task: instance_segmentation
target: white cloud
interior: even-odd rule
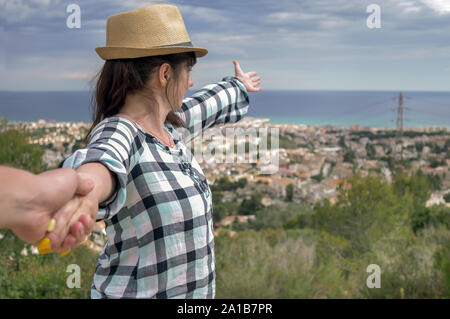
[[[36,20],[60,18],[66,15],[65,11],[58,6],[60,0],[34,0],[30,1],[22,0],[0,0],[0,19],[10,23],[15,23],[32,24],[36,18]]]
[[[442,15],[446,14],[450,14],[450,1],[448,0],[419,0],[424,4],[437,12]]]
[[[58,75],[54,75],[54,77],[64,79],[73,79],[88,80],[92,79],[95,75],[95,73],[91,72],[67,72],[69,73],[65,73]]]
[[[413,7],[409,7],[405,8],[403,12],[406,13],[417,13],[421,11],[421,8],[420,7],[416,7],[412,6]]]
[[[267,22],[276,24],[279,23],[288,23],[304,21],[308,21],[327,18],[326,17],[328,16],[325,14],[306,13],[302,12],[278,12],[267,15]]]
[[[182,16],[188,15],[194,18],[198,19],[198,21],[209,22],[219,23],[223,23],[230,22],[228,18],[224,16],[223,11],[204,7],[195,7],[187,5],[177,5],[177,6],[182,14]]]
[[[195,44],[199,46],[204,46],[211,52],[218,54],[245,54],[246,51],[243,46],[247,47],[252,39],[257,37],[254,35],[250,35],[242,34],[238,35],[230,34],[220,34],[208,32],[203,32],[201,33],[197,32],[190,37],[195,40]]]
[[[414,5],[414,3],[410,1],[403,1],[405,2],[401,2],[397,4],[398,6],[403,7],[409,7]]]
[[[403,8],[403,9],[402,13],[406,14],[411,13],[417,13],[421,11],[421,7],[417,6],[416,3],[415,3],[411,1],[401,1],[403,2],[396,3],[397,6]]]
[[[51,2],[51,0],[30,0],[31,3],[38,5],[43,5],[48,6]]]
[[[91,85],[90,81],[92,80],[96,72],[100,69],[102,62],[97,59],[95,60],[87,61],[86,54],[65,54],[58,59],[54,57],[50,56],[31,55],[21,57],[20,60],[7,59],[2,71],[0,66],[0,71],[2,75],[0,78],[0,90],[83,90],[90,89]]]
[[[338,28],[354,23],[354,22],[347,18],[332,14],[322,13],[293,12],[286,12],[277,12],[267,15],[266,19],[267,23],[272,24],[280,24],[284,25],[289,24],[294,25],[302,23],[309,25],[315,25],[322,29],[329,30]]]
[[[439,67],[434,69],[445,75],[441,70],[446,68],[450,49],[446,36],[450,31],[447,8],[450,1],[412,0],[381,0],[383,27],[378,33],[366,28],[365,21],[367,14],[361,1],[335,0],[318,0],[290,1],[256,0],[226,5],[213,1],[205,2],[185,0],[179,1],[167,1],[177,5],[181,11],[194,44],[208,49],[211,53],[196,66],[194,82],[197,88],[233,72],[232,59],[238,59],[245,70],[255,70],[265,77],[264,88],[295,88],[299,82],[302,87],[313,88],[335,87],[332,81],[338,76],[342,77],[341,87],[350,88],[374,84],[373,88],[386,87],[386,83],[380,78],[379,83],[369,75],[356,84],[346,72],[360,74],[365,67],[388,76],[394,73],[390,66],[411,63],[418,69],[431,69],[439,62]],[[8,43],[0,48],[0,89],[83,89],[103,62],[95,55],[94,47],[104,45],[106,20],[109,15],[164,1],[124,0],[59,0],[59,6],[57,0],[0,0],[0,43]],[[68,33],[65,27],[66,5],[72,2],[78,3],[82,10],[82,29]],[[444,82],[433,78],[430,82],[423,82],[424,88],[432,82],[438,87],[442,87]],[[397,77],[409,80],[409,71],[400,70]],[[50,18],[51,14],[59,14],[62,18]],[[5,30],[2,42],[1,35],[2,24]],[[3,10],[7,4],[9,10]],[[30,41],[29,47],[24,44]]]

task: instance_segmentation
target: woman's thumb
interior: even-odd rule
[[[241,75],[243,74],[241,73],[243,73],[237,60],[233,60],[233,63],[235,67],[235,74],[236,76]]]

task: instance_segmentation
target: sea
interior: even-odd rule
[[[380,128],[396,128],[399,115],[399,102],[400,92],[394,91],[284,91],[265,90],[255,93],[249,93],[250,105],[247,115],[253,117],[270,119],[270,123],[283,124],[330,125],[338,127],[348,127],[353,124],[364,126]],[[0,116],[14,122],[34,122],[42,119],[47,121],[66,122],[91,122],[91,93],[87,91],[24,92],[14,91],[0,91]],[[403,127],[413,127],[422,128],[430,126],[446,127],[450,129],[450,92],[433,92],[403,91],[402,107]],[[191,95],[196,91],[188,91],[186,97]]]

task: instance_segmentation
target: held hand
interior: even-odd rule
[[[46,254],[50,252],[60,252],[62,257],[73,249],[77,248],[87,237],[92,231],[97,216],[98,208],[98,201],[93,191],[83,196],[76,196],[60,209],[55,215],[56,225],[54,230],[48,233],[45,238],[38,243],[38,247],[41,254]],[[78,174],[80,180],[84,180],[82,176]]]
[[[57,252],[63,255],[67,254],[71,250],[76,248],[84,241],[91,232],[94,225],[98,209],[98,203],[92,193],[85,196],[76,196],[63,207],[55,216],[57,223],[54,231],[47,233],[46,237],[37,245],[41,254],[46,254],[52,252]]]
[[[242,70],[239,63],[235,60],[233,60],[233,62],[235,66],[235,76],[241,80],[244,84],[248,92],[258,92],[262,90],[262,88],[261,87],[257,88],[255,87],[260,84],[261,80],[261,78],[256,76],[258,72],[253,72],[255,71],[244,73]]]
[[[78,247],[86,238],[91,232],[98,213],[99,203],[111,197],[115,188],[115,179],[113,175],[103,164],[94,162],[92,163],[87,163],[78,167],[76,171],[78,178],[85,179],[91,179],[93,182],[93,189],[87,194],[74,198],[61,209],[58,213],[65,217],[58,216],[58,219],[63,218],[63,222],[57,223],[57,229],[53,232],[48,233],[48,237],[45,238],[38,244],[40,249],[41,253],[48,253],[52,251],[62,252],[64,256],[69,250]]]
[[[99,206],[98,196],[92,192],[85,196],[80,199],[80,205],[77,212],[73,215],[70,224],[70,233],[65,239],[62,245],[58,250],[61,255],[62,256],[68,253],[73,249],[77,248],[83,242],[84,242],[91,233],[96,220]]]
[[[14,216],[17,221],[11,228],[15,235],[25,242],[34,243],[43,237],[50,227],[54,227],[53,215],[57,211],[70,200],[72,199],[75,193],[82,195],[89,193],[93,188],[93,183],[88,180],[79,180],[75,171],[68,168],[64,168],[47,171],[38,175],[26,173],[26,180],[21,180],[26,188],[26,199],[15,208]]]

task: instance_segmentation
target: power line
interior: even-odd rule
[[[374,102],[358,106],[358,107],[347,110],[336,115],[332,115],[331,121],[339,120],[351,114],[355,120],[361,119],[368,116],[363,112],[375,106],[382,104],[391,105],[392,101],[397,101],[396,107],[391,108],[390,106],[389,109],[397,112],[396,121],[395,119],[397,131],[396,136],[396,142],[401,146],[399,149],[401,157],[403,155],[403,151],[402,147],[403,143],[404,122],[414,122],[410,120],[405,118],[405,112],[408,111],[417,112],[438,117],[442,119],[442,114],[405,106],[404,103],[405,99],[412,100],[417,100],[416,97],[405,96],[401,91],[397,97],[387,97],[374,101]],[[444,103],[440,103],[433,101],[429,100],[427,102],[441,105],[450,106]],[[435,122],[428,118],[426,122]],[[377,108],[376,111],[381,113],[382,110]],[[427,100],[426,98],[421,97],[417,97],[417,98]],[[429,124],[433,126],[433,123]],[[425,119],[421,119],[422,121]]]
[[[425,98],[422,96],[418,96],[414,97],[409,97],[412,99],[421,99],[428,103],[431,103],[436,105],[450,107],[450,103],[446,104],[448,103],[439,102],[431,100],[432,99]]]
[[[358,113],[364,110],[368,110],[367,109],[380,104],[390,102],[390,98],[388,99],[384,98],[381,100],[379,100],[373,103],[367,104],[362,106],[358,106],[358,108],[349,110],[345,112],[343,112],[336,116],[333,116],[333,119],[338,119],[346,116],[353,113]]]
[[[436,116],[442,118],[443,115],[438,113],[422,110],[417,109],[413,108],[409,108],[410,111],[411,109],[411,111],[420,113],[430,115]]]

